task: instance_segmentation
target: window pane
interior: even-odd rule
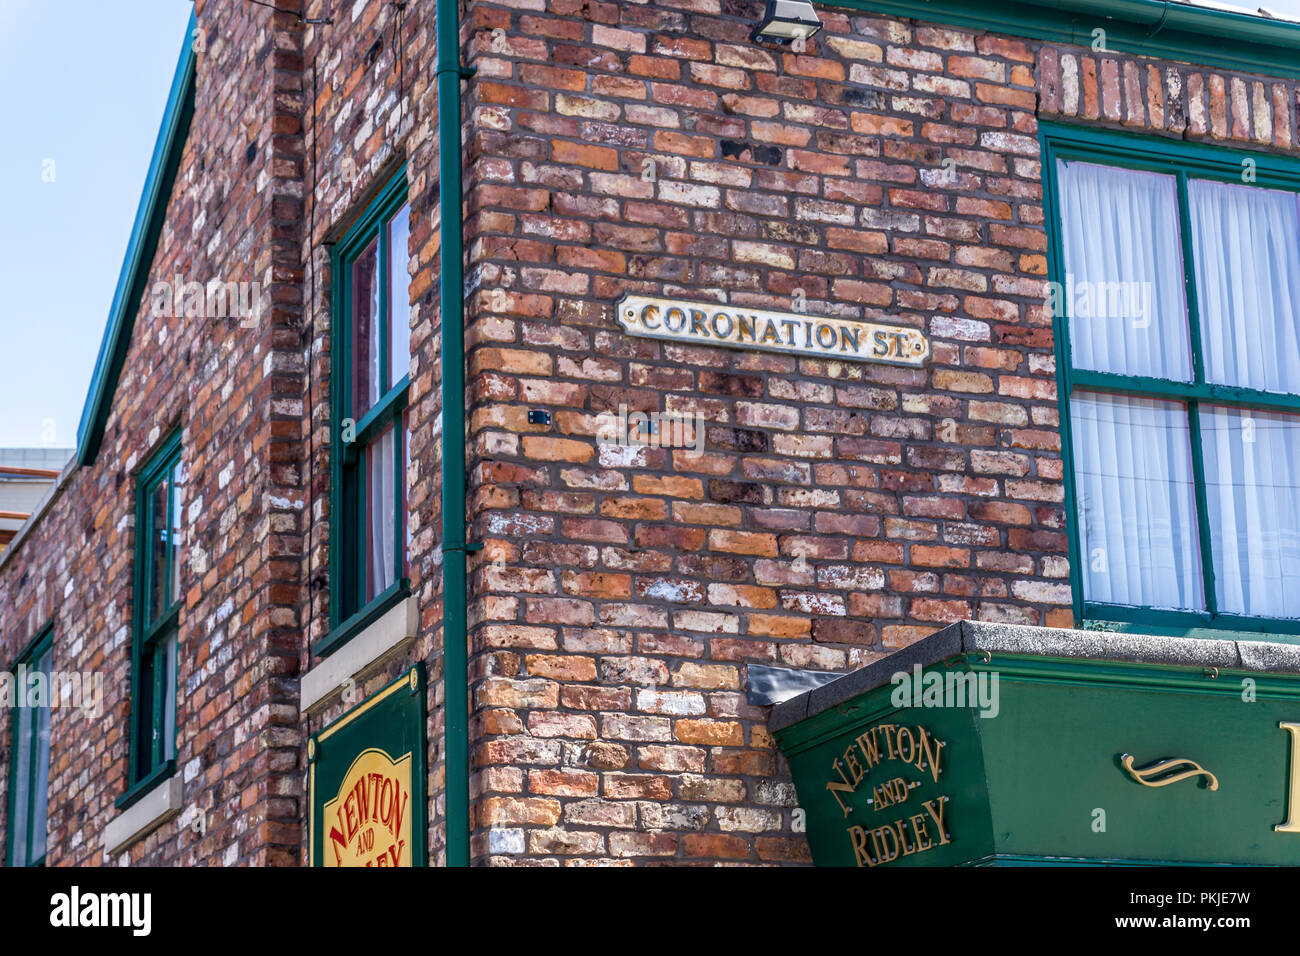
[[[367,600],[374,598],[394,583],[396,554],[395,519],[395,476],[396,454],[394,429],[390,426],[366,448],[367,465],[366,542],[368,571],[366,596]]]
[[[1219,612],[1278,618],[1300,618],[1300,503],[1300,417],[1245,409],[1202,407],[1201,418],[1207,501]]]
[[[391,319],[389,326],[391,343],[389,388],[408,374],[410,365],[410,278],[408,270],[409,258],[410,210],[409,203],[403,206],[389,223],[389,247],[390,279],[388,301]]]
[[[377,239],[371,242],[352,265],[352,313],[353,319],[354,415],[358,420],[377,402],[382,393],[382,384],[380,380],[381,331],[379,319],[378,248]]]
[[[402,434],[403,448],[403,474],[400,486],[403,498],[399,505],[399,512],[401,516],[404,530],[404,545],[402,555],[403,576],[409,576],[409,555],[412,537],[408,509],[411,473],[410,438],[409,422],[410,414],[409,408],[403,415],[403,430]]]
[[[181,593],[180,570],[183,558],[181,550],[182,536],[181,532],[182,496],[185,480],[184,468],[178,459],[171,469],[171,535],[172,549],[170,569],[170,583],[169,598],[172,603],[179,598]]]
[[[153,488],[148,498],[146,522],[149,539],[149,552],[148,609],[146,615],[146,623],[154,623],[166,606],[166,587],[169,575],[166,558],[167,546],[167,520],[168,480],[165,476]]]
[[[1182,404],[1095,393],[1078,393],[1070,400],[1084,594],[1088,601],[1125,605],[1200,610],[1204,605],[1187,414]]]
[[[15,674],[15,706],[11,714],[15,722],[15,748],[12,756],[10,784],[13,793],[11,831],[13,841],[10,858],[13,865],[24,866],[43,858],[46,851],[47,838],[50,720],[50,704],[59,690],[51,684],[45,684],[45,695],[38,699],[31,694],[32,676],[39,671],[49,677],[52,669],[52,648],[47,648],[38,659],[27,664],[23,679],[20,683]],[[42,706],[30,706],[39,699]]]
[[[51,711],[50,706],[43,706],[35,712],[36,735],[35,772],[36,790],[31,796],[31,844],[28,856],[28,862],[38,860],[46,854],[48,817],[48,790],[50,751],[50,727]],[[39,663],[40,670],[48,676],[51,672],[51,651],[46,651]],[[59,690],[50,684],[49,689],[51,704]]]
[[[1070,317],[1070,342],[1074,367],[1098,371],[1190,381],[1191,369],[1175,177],[1079,162],[1057,162],[1065,275],[1052,291],[1054,314],[1064,309]]]
[[[138,695],[132,704],[133,709],[132,718],[136,722],[138,737],[137,767],[134,779],[138,780],[146,776],[154,766],[154,754],[157,747],[154,716],[156,656],[151,647],[145,645],[140,654],[140,674],[138,680]]]
[[[178,635],[173,631],[161,644],[159,651],[163,659],[162,667],[164,676],[162,689],[163,695],[162,761],[170,760],[175,754],[177,645]]]
[[[32,708],[21,706],[14,709],[13,715],[17,722],[16,752],[14,756],[11,784],[14,789],[12,838],[14,842],[11,858],[15,865],[26,865],[29,859],[27,833],[31,810],[31,795],[30,780],[33,736]],[[26,687],[15,686],[15,693],[22,695],[21,699],[26,700]]]
[[[1191,180],[1188,188],[1206,380],[1215,383],[1294,393],[1300,392],[1300,221],[1296,194],[1251,186]]]

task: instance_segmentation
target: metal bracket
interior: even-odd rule
[[[1157,34],[1164,28],[1168,15],[1170,7],[1169,0],[1165,0],[1160,20],[1147,30],[1146,36],[1149,38],[1153,37]]]
[[[435,76],[439,76],[445,73],[455,73],[462,79],[468,79],[474,76],[477,72],[477,66],[465,66],[457,65],[455,66],[439,68],[435,70]]]

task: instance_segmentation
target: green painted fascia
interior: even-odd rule
[[[1040,657],[992,654],[987,662],[972,663],[969,668],[973,672],[996,673],[1001,681],[1021,681],[1077,687],[1119,686],[1129,688],[1173,691],[1207,697],[1219,696],[1240,699],[1245,679],[1251,679],[1256,698],[1300,700],[1300,675],[1233,668],[1204,668],[1070,658]]]
[[[167,206],[194,110],[195,72],[196,60],[193,41],[197,21],[192,11],[121,270],[79,425],[76,458],[78,468],[93,463],[100,447],[114,395],[128,351],[137,313],[147,285],[150,269],[164,222]]]
[[[1167,690],[1206,696],[1241,697],[1243,679],[1251,679],[1258,698],[1300,700],[1300,674],[1242,669],[1214,669],[1114,661],[976,652],[966,652],[945,662],[959,673],[996,673],[1003,681],[1026,681],[1070,687],[1095,687],[1110,686]],[[784,754],[792,756],[900,711],[890,700],[895,685],[887,683],[772,733]],[[947,670],[937,663],[925,666],[924,671]]]
[[[1032,856],[1025,854],[994,853],[990,856],[959,865],[965,867],[1088,867],[1111,866],[1134,867],[1235,867],[1251,865],[1209,861],[1196,863],[1182,861],[1148,860],[1113,858],[1091,858],[1044,856]]]
[[[1104,29],[1107,51],[1137,54],[1227,69],[1285,77],[1300,77],[1300,23],[1158,0],[837,0],[836,6],[1064,44],[1092,47],[1095,29]]]
[[[1156,169],[1167,172],[1168,163],[1176,163],[1198,177],[1241,183],[1244,155],[1240,146],[1187,141],[1143,133],[1049,120],[1039,120],[1038,127],[1045,162],[1049,146],[1053,158],[1077,159],[1084,161],[1114,161],[1127,167]],[[1300,189],[1300,158],[1294,155],[1251,151],[1248,155],[1255,170],[1254,185],[1284,189]]]

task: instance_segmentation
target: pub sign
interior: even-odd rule
[[[416,666],[312,737],[308,744],[310,801],[309,842],[311,865],[325,867],[418,867],[426,864],[425,781],[425,684],[422,664]]]

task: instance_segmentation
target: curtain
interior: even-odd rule
[[[1077,503],[1085,599],[1093,602],[1177,609],[1200,609],[1204,607],[1188,424],[1183,404],[1098,393],[1078,392],[1071,400]]]
[[[367,492],[368,505],[367,526],[369,566],[367,599],[375,598],[395,582],[395,546],[395,472],[396,456],[394,444],[395,430],[390,427],[367,448],[368,463]]]
[[[1284,392],[1300,392],[1300,211],[1297,194],[1244,185],[1191,180],[1188,187],[1197,292],[1206,376],[1208,382]]]
[[[1247,409],[1208,407],[1201,408],[1204,464],[1216,590],[1219,612],[1278,618],[1300,618],[1300,504],[1300,417]]]
[[[1186,381],[1191,379],[1190,347],[1187,328],[1176,182],[1172,176],[1078,162],[1058,162],[1063,250],[1066,275],[1053,293],[1069,311],[1071,349],[1075,368]]]

